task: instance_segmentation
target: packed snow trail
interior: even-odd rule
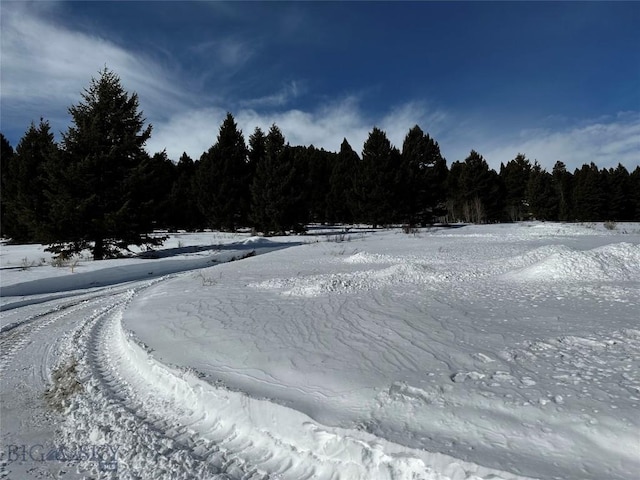
[[[208,384],[221,384],[253,399],[270,398],[269,410],[245,407],[246,433],[281,407],[295,410],[304,416],[277,417],[278,428],[267,427],[282,443],[313,451],[323,451],[323,439],[304,430],[314,424],[321,430],[333,429],[334,441],[355,436],[362,444],[387,443],[423,463],[425,471],[437,463],[435,452],[464,464],[460,478],[476,474],[467,465],[480,465],[507,473],[547,479],[627,479],[639,472],[640,336],[640,232],[625,234],[559,224],[478,226],[409,236],[396,231],[382,232],[361,241],[310,244],[210,270],[219,282],[204,286],[185,276],[157,286],[134,301],[124,314],[124,326],[152,349],[156,360],[195,371]],[[380,478],[368,470],[353,478]]]
[[[133,299],[145,296],[149,288],[169,281],[171,276],[132,283],[125,274],[120,285],[65,292],[58,284],[56,295],[36,294],[7,299],[0,334],[0,370],[2,374],[2,477],[13,479],[38,478],[143,478],[158,479],[200,478],[257,480],[319,478],[413,478],[417,479],[482,478],[475,475],[496,472],[440,455],[429,455],[429,467],[419,458],[425,454],[406,449],[362,431],[323,427],[297,411],[204,381],[194,372],[161,364],[123,329],[121,319]],[[289,432],[292,442],[284,443],[281,430],[302,424],[304,432]],[[305,435],[314,447],[322,446],[320,450],[303,448]],[[204,282],[205,277],[186,272],[188,277]],[[52,285],[50,280],[35,280],[40,285]],[[101,277],[99,270],[91,275]]]
[[[517,478],[632,479],[640,467],[637,411],[640,394],[640,330],[637,299],[640,294],[640,237],[605,235],[552,225],[534,227],[502,226],[468,228],[466,232],[431,232],[415,237],[389,232],[351,242],[319,242],[194,272],[72,292],[62,289],[4,300],[13,307],[2,312],[1,334],[3,474],[6,478],[69,478],[360,479],[506,479]],[[6,446],[51,446],[46,462],[34,458]],[[91,448],[92,456],[76,454]]]

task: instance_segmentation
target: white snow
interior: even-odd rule
[[[2,270],[3,364],[9,384],[19,383],[14,370],[23,362],[13,337],[31,338],[27,326],[34,325],[56,338],[58,365],[75,359],[84,391],[72,396],[57,425],[57,438],[65,443],[118,445],[118,478],[449,479],[632,479],[640,469],[640,225],[620,224],[614,232],[594,224],[526,223],[425,230],[411,236],[394,229],[350,236],[325,235],[265,239],[212,233],[181,236],[151,258],[86,263],[70,272],[48,266]],[[29,251],[24,247],[2,246],[2,266],[17,266]],[[89,461],[75,466],[103,476]],[[12,396],[3,379],[3,403]]]

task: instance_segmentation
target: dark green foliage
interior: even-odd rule
[[[404,223],[408,229],[440,220],[474,222],[516,221],[530,218],[567,221],[640,220],[640,166],[630,173],[622,166],[600,170],[592,162],[570,174],[562,162],[557,162],[550,174],[520,153],[497,172],[473,149],[465,160],[453,162],[449,171],[437,142],[416,125],[406,134],[401,152],[391,144],[384,131],[374,127],[363,146],[361,159],[344,138],[338,154],[308,146],[289,146],[275,123],[266,135],[257,127],[246,143],[232,115],[228,113],[219,130],[216,143],[195,162],[184,153],[176,165],[162,152],[150,156],[142,148],[152,132],[139,111],[137,95],[127,95],[115,74],[105,69],[98,80],[93,79],[78,105],[71,107],[72,124],[57,147],[47,121],[30,127],[14,151],[4,135],[1,139],[0,233],[17,241],[38,241],[50,244],[51,251],[67,255],[89,247],[96,259],[115,256],[130,245],[157,245],[163,240],[148,236],[154,228],[195,230],[207,227],[232,231],[249,225],[268,235],[303,230],[307,223],[367,223],[374,226]]]
[[[327,197],[331,187],[330,182],[336,155],[330,152],[310,146],[311,147],[298,147],[300,162],[295,162],[298,166],[299,184],[305,186],[303,193],[307,199],[309,221],[319,223],[326,223],[329,217],[327,205]]]
[[[58,148],[56,144],[48,122],[41,120],[37,128],[33,122],[17,146],[15,153],[10,159],[6,174],[7,192],[6,206],[9,221],[6,227],[6,232],[14,241],[25,242],[42,241],[46,236],[46,227],[49,215],[47,195],[49,188],[47,179],[49,169],[55,162],[58,155]]]
[[[412,226],[416,224],[425,225],[432,222],[435,217],[443,213],[438,210],[445,202],[445,184],[447,173],[446,162],[441,155],[438,144],[429,135],[424,133],[417,125],[412,128],[404,139],[401,158],[401,167],[398,171],[399,176],[397,180],[399,217],[404,223]]]
[[[254,227],[265,234],[285,233],[290,230],[299,232],[304,230],[304,218],[299,207],[302,188],[296,183],[297,177],[294,154],[293,150],[285,144],[285,140],[279,128],[274,123],[266,137],[264,144],[264,156],[258,159],[251,189],[252,197],[252,205],[251,214]]]
[[[248,216],[248,171],[247,158],[248,152],[242,132],[238,128],[232,115],[228,113],[220,128],[216,143],[201,157],[197,174],[199,206],[210,228],[233,231],[239,226],[245,224]]]
[[[61,160],[52,176],[52,192],[49,237],[50,249],[56,253],[71,254],[88,247],[96,260],[116,256],[130,245],[152,245],[161,243],[161,239],[148,237],[152,228],[152,198],[146,198],[144,184],[149,179],[148,156],[143,148],[151,133],[151,126],[144,127],[144,118],[138,110],[138,98],[136,94],[128,95],[116,74],[105,68],[98,79],[93,79],[82,95],[83,101],[69,109],[73,124],[63,136]]]
[[[175,168],[175,178],[171,188],[169,203],[169,210],[167,213],[167,226],[170,230],[175,231],[181,229],[189,231],[193,231],[205,225],[205,221],[201,214],[197,204],[196,195],[195,180],[196,166],[193,160],[184,152]]]
[[[602,176],[601,176],[597,166],[593,163],[583,165],[581,169],[576,169],[574,173],[574,187],[573,191],[574,207],[574,213],[578,220],[585,221],[597,221],[605,219],[605,203],[606,199]]]
[[[570,172],[566,171],[566,165],[562,162],[558,161],[554,166],[552,172],[553,183],[555,192],[555,196],[558,202],[557,220],[568,221],[574,216],[573,209],[573,178]]]
[[[629,177],[630,204],[630,208],[632,212],[632,221],[640,221],[640,166],[637,166],[634,170]]]
[[[374,228],[379,225],[390,225],[395,219],[399,187],[398,183],[400,168],[400,152],[392,146],[384,131],[374,127],[364,145],[361,160],[355,176],[354,187],[354,194],[356,201],[356,220],[365,223],[371,224]]]
[[[16,224],[15,213],[11,210],[10,201],[15,195],[13,177],[12,173],[14,162],[13,163],[14,153],[13,148],[3,134],[0,134],[0,237],[8,237],[11,226]]]
[[[254,176],[258,163],[263,160],[266,154],[266,136],[262,130],[258,127],[256,127],[253,133],[249,138],[248,165],[248,172],[250,179]]]
[[[480,154],[473,150],[464,162],[454,162],[450,170],[448,186],[448,207],[449,215],[453,220],[460,219],[466,222],[481,223],[497,221],[502,217],[503,205],[503,198],[500,180],[497,173],[489,168],[488,164]]]
[[[529,212],[526,203],[526,189],[529,181],[529,177],[531,170],[531,165],[528,159],[522,154],[518,154],[515,159],[511,160],[505,165],[501,164],[499,175],[505,190],[505,199],[504,199],[507,218],[511,221],[519,221],[524,220]]]
[[[607,199],[606,211],[608,220],[621,221],[631,221],[634,217],[634,208],[631,191],[631,181],[629,173],[625,167],[620,164],[616,168],[607,170],[603,169],[601,172],[602,177]]]
[[[542,169],[538,162],[535,162],[531,169],[528,182],[526,188],[526,197],[531,217],[538,220],[553,220],[557,219],[558,211],[558,198],[554,187],[552,175]]]
[[[153,227],[157,229],[165,229],[170,228],[171,197],[170,195],[176,175],[176,166],[168,157],[166,151],[162,151],[145,160],[144,168],[145,176],[145,180],[143,186],[142,198],[154,199],[149,206],[149,212]]]
[[[354,220],[354,179],[361,159],[351,147],[346,139],[343,139],[339,153],[333,163],[333,169],[330,176],[329,183],[329,190],[326,201],[327,203],[327,221],[330,223],[352,223]]]

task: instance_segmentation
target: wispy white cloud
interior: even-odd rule
[[[216,38],[191,47],[191,50],[201,55],[207,54],[209,63],[221,70],[235,70],[245,65],[254,55],[257,47],[246,40],[242,40],[234,38]]]
[[[291,145],[311,145],[337,152],[344,137],[358,153],[373,126],[383,128],[393,144],[400,148],[407,132],[415,123],[436,139],[449,162],[464,159],[472,148],[479,151],[494,169],[521,152],[550,169],[558,159],[572,169],[591,161],[602,167],[613,167],[619,162],[632,169],[640,163],[640,112],[631,112],[579,122],[562,117],[562,128],[533,128],[519,131],[487,125],[479,120],[419,101],[409,101],[375,114],[365,112],[366,96],[349,96],[302,109],[288,107],[308,93],[304,82],[298,81],[285,84],[273,94],[253,99],[229,99],[224,103],[186,84],[175,65],[165,66],[154,58],[98,36],[77,31],[49,19],[56,16],[56,4],[7,2],[2,4],[1,109],[2,128],[20,122],[23,132],[29,122],[43,116],[51,121],[55,131],[64,130],[68,124],[67,107],[80,101],[80,93],[88,84],[89,79],[106,65],[119,75],[126,89],[139,93],[141,108],[155,129],[147,146],[150,153],[166,149],[172,159],[178,159],[184,150],[195,159],[214,143],[229,104],[240,106],[233,114],[247,138],[257,125],[267,131],[273,122],[278,124]],[[215,39],[199,47],[210,49],[221,66],[240,68],[252,59],[257,47],[244,41]]]
[[[12,2],[2,4],[2,66],[1,73],[3,118],[21,111],[37,109],[32,116],[52,118],[66,111],[67,107],[79,101],[82,90],[88,85],[90,76],[95,76],[105,66],[116,71],[128,89],[138,93],[141,103],[147,106],[146,113],[154,116],[163,111],[173,110],[186,102],[185,96],[173,88],[176,79],[152,59],[125,49],[106,39],[71,30],[51,22],[39,14],[40,9],[31,4]]]
[[[278,92],[258,98],[243,100],[239,103],[242,108],[281,107],[287,105],[288,103],[302,95],[306,89],[304,87],[302,82],[296,81],[291,81],[283,86]]]
[[[400,148],[406,134],[415,124],[440,128],[448,116],[442,111],[430,111],[418,103],[410,103],[400,106],[377,118],[365,115],[360,106],[360,100],[355,97],[347,97],[338,101],[324,105],[312,111],[305,111],[296,109],[282,110],[274,110],[266,112],[246,108],[234,113],[234,117],[247,139],[257,126],[266,132],[273,123],[278,124],[290,145],[312,145],[332,151],[338,151],[343,138],[347,139],[355,151],[360,152],[373,126],[378,126],[384,130],[392,143]],[[220,108],[208,108],[182,112],[165,123],[156,127],[155,134],[148,144],[150,151],[158,151],[166,148],[170,158],[176,159],[185,151],[193,158],[197,158],[215,142],[219,127],[227,112]]]
[[[631,170],[640,164],[640,112],[622,112],[612,118],[605,117],[589,121],[583,121],[579,125],[555,131],[547,129],[535,129],[523,131],[513,138],[503,140],[500,144],[488,143],[477,148],[494,168],[498,168],[501,162],[505,163],[514,158],[519,151],[532,160],[536,160],[549,171],[557,160],[563,161],[571,170],[585,163],[593,162],[601,168],[615,167],[619,162]]]

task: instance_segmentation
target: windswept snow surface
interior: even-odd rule
[[[640,471],[640,235],[574,225],[550,224],[519,224],[432,230],[413,236],[389,230],[348,242],[322,242],[303,245],[204,270],[216,282],[206,285],[189,275],[159,283],[132,301],[123,314],[124,328],[150,349],[152,358],[164,369],[190,369],[204,384],[188,386],[160,381],[168,371],[139,373],[167,396],[192,411],[189,423],[205,438],[210,424],[235,431],[247,461],[267,472],[280,472],[283,478],[393,478],[510,478],[516,474],[536,478],[631,479]]]
[[[213,242],[212,234],[182,237],[150,259],[87,263],[73,272],[40,267],[2,271],[2,329],[0,333],[2,384],[2,436],[4,444],[47,443],[112,448],[117,470],[102,469],[92,458],[46,463],[15,461],[2,452],[2,474],[10,478],[88,478],[341,479],[626,479],[638,478],[640,457],[640,224],[626,224],[611,232],[598,225],[528,223],[425,230],[414,236],[392,231],[266,239],[236,235]],[[2,247],[2,267],[17,265],[27,249]]]

